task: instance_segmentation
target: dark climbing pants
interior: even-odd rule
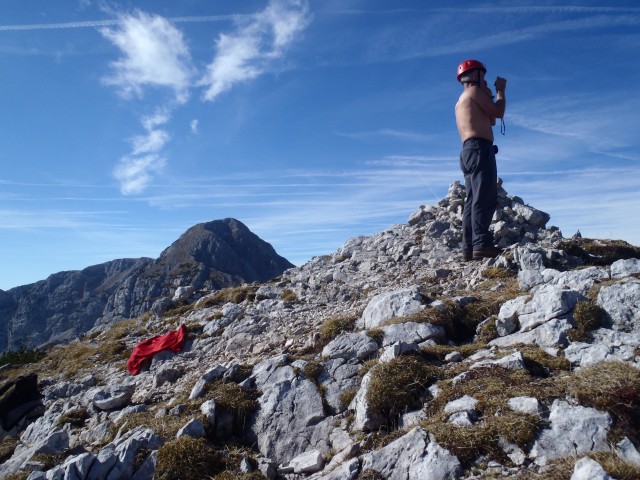
[[[465,141],[460,156],[460,166],[464,176],[466,192],[466,197],[464,205],[462,223],[463,230],[462,251],[468,253],[483,248],[493,246],[493,234],[488,230],[497,205],[497,171],[494,147],[491,141],[479,138],[473,138]]]

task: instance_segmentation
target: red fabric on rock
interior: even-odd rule
[[[186,326],[183,324],[176,330],[163,335],[156,336],[141,342],[135,347],[127,362],[127,369],[132,375],[136,375],[140,372],[142,364],[145,360],[150,359],[157,353],[165,349],[174,352],[178,352],[182,350],[183,345],[186,334]]]

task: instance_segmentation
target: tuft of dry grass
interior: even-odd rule
[[[233,414],[237,429],[242,429],[248,416],[258,408],[258,392],[255,390],[246,390],[234,383],[226,383],[223,381],[218,381],[207,384],[205,389],[204,400],[215,400],[217,408]]]
[[[279,299],[285,302],[296,302],[299,300],[297,295],[293,290],[289,289],[283,289],[283,290],[280,295]]]
[[[616,453],[610,452],[592,452],[585,455],[598,462],[609,475],[614,478],[620,480],[640,480],[640,468],[634,465],[624,462]],[[521,480],[570,480],[574,472],[575,464],[579,459],[575,457],[567,457],[550,462],[543,470],[537,472],[529,470],[517,478]]]
[[[228,471],[228,470],[215,475],[211,480],[264,480],[266,477],[259,472],[244,473],[240,473],[235,471]]]
[[[347,315],[341,316],[333,316],[326,319],[320,327],[320,342],[325,345],[340,335],[345,332],[353,331],[358,317],[357,315]]]
[[[541,377],[545,378],[553,374],[561,372],[566,372],[571,370],[571,363],[561,354],[558,356],[554,356],[548,353],[538,345],[534,344],[518,344],[513,347],[522,354],[525,366],[529,373],[537,377]],[[509,352],[504,353],[506,356]]]
[[[8,436],[1,439],[0,442],[0,463],[3,463],[12,456],[19,442],[18,437],[16,436]]]
[[[411,355],[393,359],[386,363],[379,364],[371,370],[372,374],[366,398],[371,409],[385,418],[389,427],[395,427],[399,415],[407,411],[421,407],[428,396],[427,388],[439,378],[439,369],[416,356]]]
[[[605,240],[583,238],[579,239],[571,239],[560,243],[558,247],[571,255],[582,259],[586,265],[604,266],[608,266],[618,260],[623,259],[640,258],[640,248],[634,246],[622,240]]]
[[[441,413],[429,418],[421,424],[425,429],[433,434],[439,444],[457,456],[462,465],[468,465],[474,460],[481,456],[487,456],[498,461],[505,461],[505,455],[500,445],[500,440],[506,440],[517,445],[521,448],[526,449],[534,439],[539,429],[541,421],[538,416],[507,411],[500,415],[492,415],[483,417],[478,423],[470,427],[458,426],[447,422],[446,417]]]
[[[257,285],[245,285],[247,284],[237,287],[232,287],[220,290],[205,299],[202,305],[204,308],[218,305],[222,305],[229,302],[238,304],[246,300],[253,301],[255,298],[258,287]]]
[[[640,467],[623,461],[615,452],[595,452],[593,453],[589,453],[588,456],[598,462],[609,475],[617,479],[624,480],[640,480]]]
[[[356,389],[350,389],[341,393],[339,399],[341,405],[345,408],[347,408],[353,399],[356,395],[358,390]]]
[[[66,380],[76,376],[81,372],[88,371],[92,371],[99,359],[98,347],[79,340],[77,340],[65,345],[59,345],[51,349],[47,356],[42,362],[42,370],[44,374],[49,376],[62,375]]]
[[[118,424],[113,426],[111,430],[114,437],[118,430],[122,429],[124,433],[140,426],[151,429],[160,437],[166,441],[170,440],[175,437],[177,433],[186,423],[185,416],[189,415],[193,416],[196,412],[192,405],[188,405],[188,407],[182,415],[167,415],[156,418],[154,412],[148,410],[146,411],[133,413],[125,416]]]
[[[627,363],[619,361],[604,361],[575,373],[567,382],[567,390],[570,395],[577,399],[580,404],[609,412],[614,422],[612,433],[618,436],[622,436],[622,432],[636,442],[640,441],[640,394],[640,370]]]
[[[65,424],[69,424],[74,427],[82,427],[85,425],[85,421],[90,417],[90,415],[87,409],[83,407],[79,407],[66,412],[59,418],[58,423],[59,426],[64,426]]]
[[[485,269],[481,273],[482,277],[489,279],[499,279],[512,278],[517,277],[517,273],[511,270],[505,268],[495,267],[490,267]]]
[[[479,324],[476,330],[476,334],[475,339],[477,344],[485,345],[498,337],[496,322],[496,315],[492,315],[484,321]]]
[[[25,480],[30,476],[31,472],[27,471],[20,471],[16,472],[7,474],[4,478],[4,480]]]
[[[534,378],[527,371],[507,369],[497,365],[492,365],[471,369],[459,380],[455,384],[451,381],[440,382],[441,392],[437,399],[429,405],[428,411],[436,415],[447,403],[463,396],[468,395],[478,400],[477,409],[486,415],[493,415],[503,410],[508,409],[507,404],[508,399],[512,397],[523,396],[524,388],[532,386]]]
[[[193,438],[186,435],[166,443],[159,448],[156,469],[154,475],[155,480],[203,479],[212,477],[225,468],[222,457],[209,442],[201,438]]]
[[[385,480],[385,477],[380,473],[376,471],[371,469],[367,469],[360,473],[359,477],[358,475],[358,480]]]
[[[310,361],[305,364],[303,371],[305,378],[317,384],[319,376],[321,375],[324,369],[321,363],[314,361]]]
[[[591,340],[590,332],[595,329],[600,327],[605,315],[605,311],[595,303],[591,301],[579,301],[574,308],[573,314],[574,328],[568,332],[568,336],[571,341],[580,341],[585,342]]]
[[[372,328],[366,331],[367,335],[371,338],[380,346],[382,346],[382,343],[384,339],[384,331],[380,328],[375,327],[377,328]]]
[[[442,326],[445,330],[447,338],[457,343],[467,343],[473,338],[479,325],[485,320],[497,314],[506,297],[502,295],[493,294],[485,296],[463,306],[451,300],[444,300],[443,306],[427,308],[409,316],[398,319],[392,319],[390,323],[397,322],[416,322]],[[483,338],[489,336],[485,334]],[[507,299],[511,298],[510,294]]]

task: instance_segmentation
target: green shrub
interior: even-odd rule
[[[25,349],[24,347],[20,347],[20,349],[16,351],[8,351],[3,353],[0,357],[0,365],[10,364],[13,365],[22,365],[36,363],[43,359],[47,355],[44,351],[37,349]]]

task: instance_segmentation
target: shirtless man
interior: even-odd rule
[[[503,118],[506,105],[505,93],[506,79],[498,77],[494,84],[497,89],[495,102],[485,80],[486,69],[483,64],[475,60],[466,60],[459,65],[457,79],[465,87],[455,107],[456,123],[463,145],[460,157],[460,166],[464,176],[467,196],[464,204],[462,224],[463,230],[462,251],[465,261],[496,256],[502,251],[493,245],[493,234],[488,230],[497,205],[497,172],[495,154],[498,148],[493,145],[494,138],[492,128],[497,118]]]

